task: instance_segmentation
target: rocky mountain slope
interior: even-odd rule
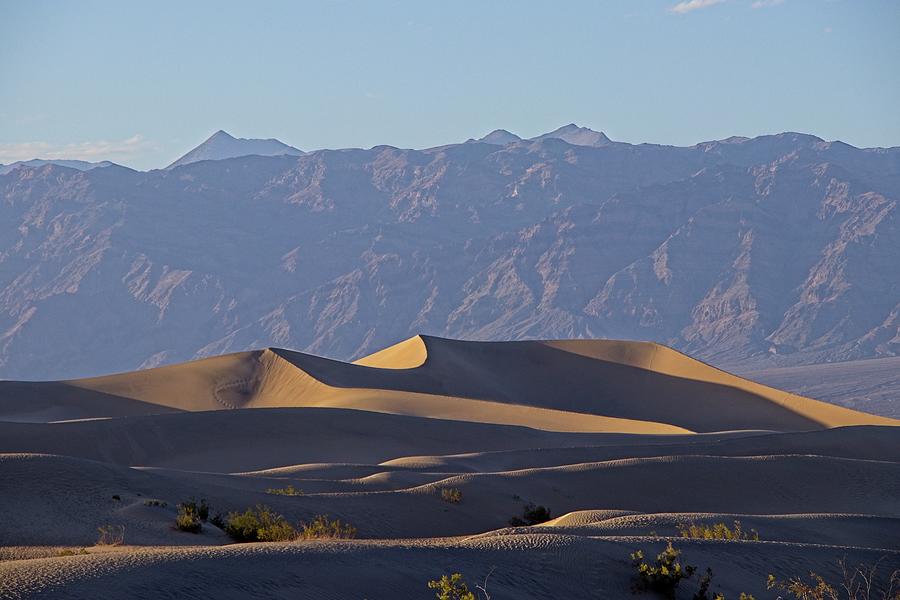
[[[620,144],[589,130],[567,127],[532,141],[494,135],[501,143],[469,142],[420,151],[387,147],[311,152],[301,156],[254,156],[197,162],[145,174],[116,166],[83,172],[52,165],[18,169],[0,177],[0,378],[63,378],[144,367],[258,347],[283,346],[349,360],[420,332],[466,339],[605,337],[659,341],[716,364],[755,367],[900,355],[900,234],[897,204],[900,197],[900,149],[861,149],[796,133],[715,141],[688,147]]]

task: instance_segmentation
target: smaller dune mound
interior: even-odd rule
[[[353,364],[383,369],[410,369],[422,366],[428,358],[427,348],[422,337],[417,335],[408,339],[357,360]]]
[[[552,529],[561,534],[610,537],[661,536],[684,539],[688,537],[715,539],[714,527],[719,526],[719,536],[726,530],[737,539],[748,541],[780,542],[849,545],[872,548],[893,549],[900,536],[900,518],[862,514],[813,513],[805,514],[781,514],[773,515],[721,513],[643,513],[624,511],[587,510],[571,512],[535,527]]]

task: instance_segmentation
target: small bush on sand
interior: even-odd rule
[[[446,502],[454,504],[462,502],[462,491],[457,488],[441,488],[441,499]]]
[[[439,600],[476,600],[474,593],[470,592],[466,583],[463,579],[461,573],[454,573],[450,576],[444,575],[438,580],[432,580],[428,582],[428,588],[436,590],[435,597]]]
[[[356,528],[349,524],[342,523],[339,519],[334,520],[330,520],[328,515],[318,515],[310,522],[300,522],[300,538],[305,539],[346,539],[355,538],[357,532]]]
[[[744,532],[740,521],[735,520],[731,529],[723,522],[716,523],[711,525],[707,524],[696,524],[692,522],[678,525],[679,532],[682,538],[697,539],[724,540],[734,541],[735,540],[750,540],[759,541],[759,534],[753,529]]]
[[[148,499],[143,502],[144,506],[155,507],[160,507],[164,508],[167,507],[167,502],[156,499]]]
[[[236,541],[241,542],[267,541],[271,542],[280,541],[288,541],[297,538],[297,531],[283,516],[275,512],[267,506],[260,504],[253,508],[249,508],[242,513],[232,512],[227,516],[224,531]]]
[[[529,526],[543,523],[551,519],[551,514],[549,509],[541,505],[536,505],[529,503],[523,507],[523,513],[522,517],[513,517],[509,522],[509,526]]]
[[[103,546],[118,546],[124,544],[125,532],[125,525],[106,525],[98,527],[99,536],[96,545]]]
[[[80,555],[86,555],[90,553],[83,547],[77,549],[69,548],[64,549],[57,551],[56,556],[60,557]]]
[[[444,575],[439,579],[429,581],[427,585],[431,589],[437,590],[435,597],[439,600],[477,600],[476,594],[468,590],[468,586],[460,573],[454,573],[450,576]],[[476,584],[474,587],[485,600],[491,600],[491,597],[487,590],[488,581],[495,568],[491,568],[481,585]]]
[[[192,497],[187,501],[180,504],[179,507],[184,507],[194,512],[200,520],[204,522],[208,520],[209,516],[209,506],[205,498],[203,498],[198,502]]]
[[[266,493],[272,495],[295,496],[302,496],[304,493],[302,489],[295,488],[291,483],[287,486],[282,488],[270,488],[266,489]]]
[[[175,524],[176,528],[181,531],[197,534],[202,530],[202,524],[195,503],[187,503],[179,504]]]
[[[680,559],[681,551],[674,548],[670,541],[664,550],[658,554],[653,564],[648,563],[642,550],[638,550],[631,554],[632,563],[637,571],[636,589],[655,592],[669,599],[675,598],[675,593],[682,580],[690,578],[697,568],[693,565],[682,565]]]
[[[692,565],[682,564],[680,557],[682,552],[674,547],[669,541],[666,548],[656,556],[654,564],[647,563],[643,550],[638,550],[631,554],[632,564],[637,570],[636,579],[633,591],[646,591],[655,593],[670,600],[676,598],[676,593],[682,581],[691,579],[697,568]],[[713,571],[708,567],[705,572],[699,579],[698,588],[691,600],[726,600],[723,594],[715,592],[710,597],[710,589],[712,585]],[[755,600],[752,595],[741,593],[738,600]]]
[[[821,576],[811,571],[807,581],[798,576],[785,580],[779,580],[769,574],[766,588],[780,590],[798,600],[900,600],[900,568],[890,572],[883,578],[879,576],[878,569],[882,559],[870,565],[861,564],[853,568],[843,558],[837,562],[843,580],[836,584],[829,583]]]

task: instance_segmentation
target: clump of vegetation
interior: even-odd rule
[[[814,572],[810,572],[808,580],[798,577],[794,577],[787,580],[779,580],[769,574],[766,588],[780,590],[798,600],[900,600],[900,569],[893,570],[884,580],[879,579],[878,568],[882,559],[870,565],[861,564],[852,568],[844,559],[837,561],[843,580],[835,585],[828,582],[821,576]]]
[[[156,499],[148,499],[143,502],[144,506],[156,507],[160,507],[164,508],[167,507],[167,502]]]
[[[446,502],[453,504],[461,503],[462,499],[462,491],[457,488],[441,488],[441,499]]]
[[[748,540],[759,541],[759,534],[753,528],[748,531],[743,531],[740,520],[735,520],[731,529],[723,522],[716,523],[711,525],[705,524],[697,524],[693,522],[679,525],[679,532],[682,538],[698,539],[721,540],[735,541],[736,540]]]
[[[175,524],[176,528],[181,531],[197,534],[202,530],[202,523],[195,503],[191,502],[187,503],[179,504]]]
[[[271,495],[294,496],[302,496],[304,493],[302,489],[295,488],[291,483],[285,487],[281,488],[270,488],[266,489],[266,493]]]
[[[696,566],[681,563],[681,551],[673,547],[672,543],[668,542],[666,548],[656,556],[654,564],[647,563],[643,550],[638,550],[630,555],[633,565],[637,570],[637,580],[635,584],[635,591],[648,591],[656,593],[670,600],[675,598],[676,592],[682,581],[691,579],[696,571]],[[693,600],[726,600],[723,594],[715,591],[710,598],[710,590],[713,578],[713,571],[708,567],[704,574],[700,577],[697,590],[693,596]],[[753,596],[745,593],[741,593],[738,600],[755,600]]]
[[[330,520],[328,515],[318,515],[310,522],[300,522],[300,538],[305,539],[348,539],[355,538],[357,532],[356,528],[349,524],[342,523],[339,519]]]
[[[114,494],[113,496],[112,494],[112,499],[116,501],[121,501],[121,499],[120,495],[116,494]]]
[[[435,595],[438,600],[476,600],[475,595],[468,588],[460,573],[454,573],[449,576],[444,575],[438,580],[432,580],[428,582],[428,588],[437,590]]]
[[[201,521],[206,522],[209,517],[209,506],[205,498],[203,498],[198,502],[192,497],[187,501],[180,504],[179,508],[184,507],[188,510],[193,511]]]
[[[510,519],[509,526],[529,526],[543,523],[551,519],[551,513],[549,509],[541,505],[536,506],[532,503],[524,505],[522,517],[514,517]]]
[[[697,567],[691,565],[682,565],[680,559],[681,551],[674,548],[670,541],[662,552],[658,554],[653,564],[648,563],[642,550],[638,550],[630,555],[633,565],[636,569],[638,581],[636,587],[640,590],[652,591],[670,599],[675,598],[675,593],[682,580],[691,578]]]
[[[56,556],[60,557],[80,555],[86,555],[90,553],[83,547],[76,549],[68,548],[60,550],[56,553]]]
[[[125,525],[106,525],[98,527],[99,536],[96,544],[100,546],[118,546],[124,544],[125,532]]]
[[[240,542],[249,542],[264,541],[271,542],[291,540],[297,538],[297,531],[284,517],[265,505],[259,504],[254,508],[249,508],[242,513],[233,512],[228,515],[224,523],[224,530],[234,540]]]
[[[435,597],[439,600],[477,600],[475,593],[471,592],[460,573],[454,573],[450,575],[442,575],[440,579],[429,581],[427,585],[431,589],[436,589]],[[494,569],[492,568],[481,585],[475,585],[475,587],[486,600],[491,600],[491,597],[487,590],[487,586],[488,580]]]

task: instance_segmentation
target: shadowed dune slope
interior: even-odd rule
[[[282,349],[270,349],[238,353],[137,372],[58,382],[0,382],[0,419],[11,421],[45,421],[172,412],[271,407],[329,407],[488,423],[520,425],[552,431],[672,434],[747,429],[806,430],[847,425],[898,423],[893,420],[841,408],[750,382],[719,370],[658,344],[599,340],[532,342],[468,342],[418,336],[351,364]]]
[[[614,417],[666,423],[695,431],[746,429],[796,430],[862,424],[895,424],[899,422],[838,407],[750,382],[697,361],[667,347],[652,343],[599,340],[496,342],[471,342],[419,336],[359,360],[353,365],[283,350],[274,351],[321,382],[336,386],[392,389],[478,399]]]
[[[605,434],[556,433],[521,427],[385,414],[355,410],[323,408],[279,408],[236,411],[197,412],[60,423],[0,423],[1,451],[65,455],[131,466],[158,466],[226,472],[252,470],[304,463],[329,462],[353,462],[376,463],[402,456],[586,445],[603,442]]]
[[[310,600],[360,598],[375,600],[434,598],[424,582],[447,572],[464,572],[470,584],[480,581],[491,571],[489,589],[494,598],[516,598],[522,600],[545,600],[549,598],[630,598],[632,570],[626,556],[639,547],[652,556],[664,548],[666,542],[644,538],[598,538],[531,533],[484,538],[438,540],[360,541],[355,543],[273,544],[241,544],[224,547],[133,549],[108,554],[18,561],[0,564],[0,593],[15,593],[17,598],[123,598],[146,599],[191,597],[224,600]],[[814,570],[833,581],[839,577],[834,555],[845,556],[851,564],[881,560],[882,572],[900,566],[900,553],[816,545],[686,541],[680,544],[691,564],[712,566],[716,576],[715,591],[736,598],[741,591],[766,599],[765,573],[785,577]]]

